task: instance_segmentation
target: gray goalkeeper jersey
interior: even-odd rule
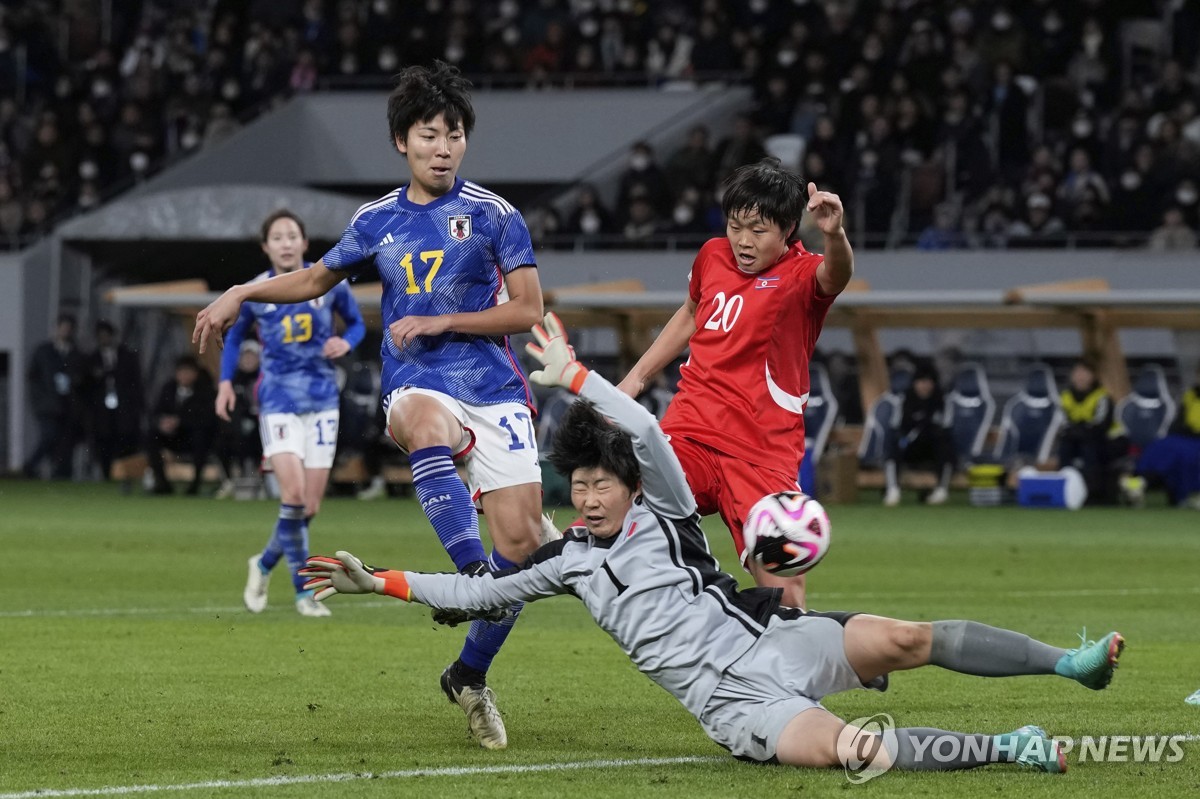
[[[594,619],[614,640],[639,669],[684,704],[698,718],[726,668],[749,650],[779,607],[779,589],[738,589],[735,579],[721,571],[701,531],[696,506],[680,464],[654,416],[593,371],[587,378],[579,395],[594,402],[600,412],[631,434],[642,474],[642,493],[626,518],[621,532],[609,539],[598,539],[582,528],[570,528],[561,540],[542,546],[521,566],[475,578],[463,575],[406,573],[414,599],[435,607],[471,609],[493,608],[560,594],[573,594],[583,601]]]

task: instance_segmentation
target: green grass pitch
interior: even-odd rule
[[[809,580],[813,607],[858,609],[909,619],[968,618],[1020,630],[1058,645],[1073,646],[1083,626],[1093,638],[1115,627],[1129,644],[1111,689],[1097,693],[1057,678],[978,679],[930,668],[894,676],[889,693],[856,692],[829,698],[827,706],[847,718],[889,712],[900,724],[996,733],[1036,722],[1055,735],[1191,735],[1179,763],[1075,762],[1064,777],[1030,774],[1005,765],[956,774],[891,774],[853,786],[841,772],[751,766],[731,760],[670,696],[639,675],[573,599],[557,598],[530,605],[491,672],[511,738],[508,751],[488,754],[468,739],[462,714],[439,693],[436,678],[459,651],[463,631],[434,626],[426,608],[378,598],[334,598],[330,619],[303,619],[292,610],[286,575],[274,575],[269,611],[254,617],[240,608],[246,558],[263,545],[275,513],[272,503],[118,496],[115,487],[0,482],[0,799],[46,790],[52,795],[126,794],[139,784],[184,797],[504,797],[1023,796],[1138,797],[1200,795],[1200,709],[1182,701],[1200,686],[1200,514],[1163,508],[1060,511],[905,506],[889,511],[872,504],[832,508],[834,548]],[[313,528],[314,552],[346,548],[377,564],[443,571],[449,564],[413,500],[365,502],[331,498]],[[709,539],[722,563],[733,566],[732,547],[718,520],[708,520]],[[685,759],[656,765],[629,761]]]

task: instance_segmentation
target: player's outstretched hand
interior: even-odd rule
[[[368,566],[350,552],[338,551],[335,558],[324,556],[312,556],[307,561],[306,567],[300,570],[299,574],[309,578],[304,585],[305,590],[313,590],[315,600],[322,601],[335,594],[364,594],[373,593],[393,596],[407,601],[411,597],[403,572]]]
[[[339,336],[331,336],[323,346],[322,353],[325,358],[330,359],[337,359],[347,354],[351,349],[351,345],[343,338]]]
[[[543,369],[532,372],[529,377],[535,383],[548,386],[561,386],[576,394],[580,391],[588,373],[588,369],[575,359],[575,352],[568,342],[567,335],[558,317],[552,311],[544,315],[543,324],[534,325],[531,331],[537,343],[526,343],[526,351],[542,364]]]
[[[219,348],[223,348],[225,332],[234,324],[240,312],[241,301],[231,288],[198,313],[192,337],[193,344],[198,344],[199,353],[204,353],[210,341],[215,341]]]
[[[839,196],[830,192],[818,190],[815,183],[810,182],[807,186],[809,197],[807,209],[822,232],[827,235],[836,235],[843,232],[843,223],[844,209]]]
[[[232,386],[231,381],[224,380],[219,383],[215,404],[215,411],[217,416],[224,421],[231,421],[231,413],[235,407],[236,403],[236,394]]]

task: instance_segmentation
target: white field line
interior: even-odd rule
[[[0,610],[0,618],[107,617],[191,614],[244,613],[243,606],[206,606],[183,608],[162,607],[158,608],[96,608]],[[1058,598],[1189,595],[1200,595],[1200,586],[1195,587],[1163,588],[1150,587],[1134,588],[1060,589],[1000,591],[1005,598]],[[814,591],[809,594],[819,605],[827,606],[827,600],[899,600],[948,598],[955,599],[988,598],[996,595],[998,591],[960,591],[949,590],[928,592],[828,592]],[[351,601],[340,605],[340,609],[399,607],[403,604],[395,601]]]
[[[656,758],[600,760],[521,765],[474,766],[376,772],[350,772],[293,776],[283,775],[271,777],[241,780],[215,780],[189,783],[112,786],[96,788],[44,789],[0,794],[0,799],[44,799],[48,797],[111,796],[205,789],[259,788],[303,784],[339,783],[377,779],[398,779],[531,773],[633,767],[647,767],[726,762],[733,762],[727,757],[675,757],[671,758]]]
[[[214,780],[190,783],[113,786],[93,788],[45,789],[6,793],[0,793],[0,799],[43,799],[55,797],[113,796],[208,789],[258,788],[303,784],[339,783],[377,779],[407,779],[419,777],[466,776],[555,772],[599,768],[650,767],[709,763],[732,762],[728,757],[687,757],[581,761],[560,763],[437,768],[433,769],[417,769],[381,772],[349,772],[309,775],[281,776],[240,780]],[[1200,734],[1178,734],[1170,736],[1129,736],[1129,740],[1150,740],[1166,737],[1179,739],[1188,743],[1200,741]]]

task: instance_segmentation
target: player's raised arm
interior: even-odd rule
[[[641,468],[642,493],[648,506],[672,518],[689,518],[696,510],[695,501],[679,462],[655,417],[630,397],[620,391],[602,376],[591,372],[574,358],[574,351],[568,344],[566,334],[556,315],[548,312],[543,324],[532,328],[537,343],[526,344],[526,349],[545,367],[530,374],[531,381],[542,385],[561,386],[593,403],[598,411],[631,436],[635,455]]]
[[[301,269],[264,280],[233,286],[204,309],[198,313],[192,339],[193,343],[198,344],[200,353],[204,353],[210,340],[215,340],[219,345],[223,344],[223,336],[236,320],[243,302],[251,301],[270,302],[282,304],[301,302],[317,298],[327,293],[343,279],[344,275],[327,269],[323,262],[319,261],[310,268]]]
[[[823,293],[827,295],[838,295],[848,284],[854,273],[854,258],[851,246],[843,226],[844,211],[840,197],[834,193],[818,190],[814,182],[807,185],[809,199],[806,209],[824,235],[824,261],[817,269],[817,279]]]

